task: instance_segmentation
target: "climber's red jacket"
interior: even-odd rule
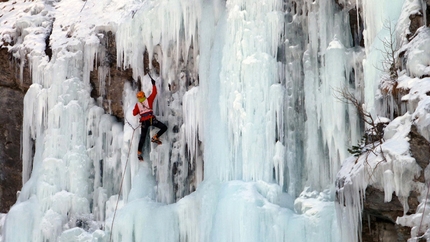
[[[139,114],[140,114],[140,122],[142,122],[148,120],[153,117],[154,117],[152,107],[153,109],[153,102],[157,94],[157,89],[155,85],[152,86],[152,91],[149,97],[142,102],[137,102],[133,110],[133,115],[135,116]]]

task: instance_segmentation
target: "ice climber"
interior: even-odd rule
[[[157,89],[155,84],[155,80],[150,76],[152,84],[152,92],[147,99],[143,91],[138,91],[136,95],[138,101],[135,106],[133,110],[133,116],[140,115],[141,129],[141,135],[140,140],[138,146],[138,156],[139,160],[143,161],[142,151],[147,134],[149,126],[154,126],[160,129],[151,139],[151,141],[159,145],[162,143],[158,138],[167,130],[167,126],[158,120],[156,118],[153,113],[153,102],[157,94]]]

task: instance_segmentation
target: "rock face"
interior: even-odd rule
[[[367,242],[394,241],[406,241],[410,236],[410,228],[401,226],[396,223],[396,218],[404,215],[403,207],[397,196],[393,195],[392,201],[387,203],[384,202],[384,192],[370,186],[366,189],[366,193],[363,206],[362,221],[362,241]],[[417,128],[413,125],[408,136],[410,139],[410,148],[411,154],[415,159],[417,163],[422,169],[421,175],[415,181],[425,183],[424,170],[429,163],[430,155],[430,143],[422,136],[418,133]],[[420,194],[412,191],[408,199],[409,210],[405,214],[414,214],[419,203],[417,198]]]
[[[31,82],[28,68],[24,67],[23,82],[21,83],[19,76],[19,63],[11,57],[6,48],[0,48],[0,109],[2,114],[0,116],[0,212],[5,214],[16,201],[17,196],[16,194],[22,186],[21,174],[22,170],[22,162],[20,154],[20,145],[23,116],[23,101],[24,95]]]
[[[123,121],[124,115],[122,105],[122,93],[124,88],[124,84],[128,82],[137,89],[140,88],[140,80],[134,80],[132,76],[132,69],[128,69],[124,70],[117,66],[117,58],[115,37],[111,32],[103,33],[104,37],[100,39],[100,47],[103,54],[98,61],[99,65],[95,70],[90,72],[90,82],[93,88],[91,95],[98,103],[99,105],[103,107],[106,113],[116,116],[119,120]],[[160,73],[160,65],[154,58],[151,63],[156,73]],[[149,66],[149,58],[147,53],[145,51],[143,62],[145,66]],[[105,77],[104,87],[101,87],[100,79],[102,75]]]
[[[430,158],[430,143],[422,136],[418,133],[417,126],[413,125],[410,132],[408,136],[410,139],[409,144],[410,142],[410,148],[412,156],[414,157],[418,165],[424,170],[427,166],[429,164]],[[418,181],[425,183],[424,175],[423,171],[421,175],[418,179]]]
[[[21,91],[8,88],[0,87],[0,107],[2,110],[2,114],[0,117],[0,167],[0,212],[4,213],[8,211],[11,206],[16,202],[16,193],[22,185],[21,181],[22,161],[20,157],[20,141],[22,125],[23,111],[22,113],[23,97],[24,95]]]
[[[101,40],[101,47],[104,54],[99,61],[100,65],[98,68],[90,73],[90,82],[93,88],[91,96],[97,100],[100,106],[104,108],[105,112],[113,115],[122,120],[124,116],[122,106],[122,95],[124,84],[126,81],[136,84],[132,77],[132,70],[130,69],[123,70],[117,67],[116,52],[116,46],[115,37],[111,32],[107,32]],[[105,75],[105,79],[106,79],[104,88],[101,87],[100,82],[100,76]],[[104,74],[100,75],[100,72],[104,72]]]
[[[391,202],[385,203],[384,200],[384,192],[370,186],[366,190],[366,195],[363,206],[362,221],[362,241],[367,242],[398,241],[406,241],[410,236],[410,228],[401,226],[396,223],[397,217],[403,216],[403,206],[399,201],[397,196],[393,195]],[[408,198],[409,210],[406,214],[414,213],[418,204],[417,195],[416,193],[412,193]]]

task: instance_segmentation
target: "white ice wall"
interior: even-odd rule
[[[35,27],[46,26],[55,18],[50,38],[53,54],[50,62],[39,48],[15,48],[27,51],[32,64],[33,84],[26,95],[23,131],[24,186],[17,203],[10,211],[6,220],[4,236],[8,241],[35,240],[85,241],[111,238],[115,241],[174,241],[178,238],[185,241],[326,241],[340,241],[332,194],[333,182],[342,160],[347,156],[346,147],[360,138],[360,132],[354,110],[334,98],[334,90],[347,85],[352,91],[361,89],[362,74],[357,71],[352,81],[350,73],[352,68],[359,69],[364,50],[352,48],[347,13],[330,1],[296,1],[296,5],[277,0],[267,1],[238,0],[152,1],[130,1],[108,0],[83,2],[75,0],[58,2],[38,1],[32,4],[20,1],[16,7],[23,10],[28,7],[45,11],[25,12],[19,19],[27,24],[20,26],[33,37],[39,35]],[[100,45],[101,31],[114,31],[117,48],[117,66],[133,69],[133,79],[141,81],[143,91],[149,94],[151,87],[146,71],[142,61],[145,50],[160,63],[160,74],[154,74],[159,94],[154,104],[157,117],[170,126],[161,146],[146,144],[145,163],[140,163],[134,156],[140,132],[137,119],[131,115],[136,91],[132,85],[125,85],[123,95],[124,123],[119,123],[102,109],[90,98],[89,75],[102,52]],[[25,232],[16,237],[23,213],[29,209],[35,212],[32,218],[25,220]],[[197,191],[176,202],[175,198],[196,187]],[[194,181],[187,181],[188,166],[194,167]],[[20,41],[24,44],[41,43],[33,38]],[[172,170],[174,165],[180,168],[176,175]],[[37,144],[34,155],[31,150],[33,143]],[[176,133],[172,131],[174,125],[179,125]],[[0,33],[13,33],[12,28]],[[99,73],[105,74],[107,70],[100,68]]]

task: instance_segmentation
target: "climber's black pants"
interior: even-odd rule
[[[141,125],[141,134],[138,147],[138,151],[142,151],[149,127],[152,126],[159,128],[159,130],[157,133],[157,137],[159,137],[167,130],[167,126],[161,122],[159,121],[154,117],[150,119],[142,122]]]

